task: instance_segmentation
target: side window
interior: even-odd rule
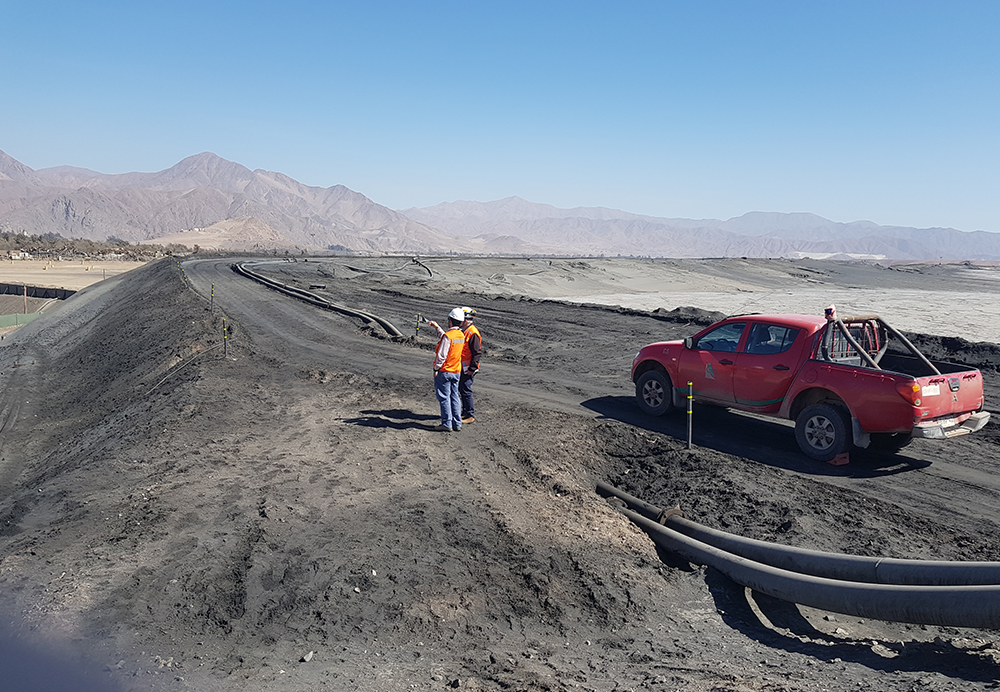
[[[735,352],[741,336],[746,325],[743,321],[736,323],[729,323],[716,328],[700,337],[694,347],[701,350],[728,352]]]
[[[751,354],[774,354],[781,353],[789,349],[793,343],[800,330],[776,325],[771,325],[760,323],[755,323],[751,327],[746,346],[746,353]]]

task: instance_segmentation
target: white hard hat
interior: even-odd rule
[[[455,321],[460,322],[465,320],[465,310],[460,307],[456,307],[450,312],[448,316],[451,320]]]

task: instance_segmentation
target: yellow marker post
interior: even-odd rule
[[[224,317],[222,318],[223,328],[223,334],[224,356],[228,358],[228,330],[226,324],[226,318]]]
[[[692,449],[692,429],[693,407],[693,382],[688,381],[688,394],[687,398],[688,402],[687,411],[688,422],[687,431],[687,449]]]

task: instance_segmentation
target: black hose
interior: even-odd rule
[[[1000,584],[1000,562],[973,562],[920,560],[859,556],[824,552],[771,543],[735,535],[706,527],[683,517],[679,510],[663,510],[605,483],[599,482],[596,489],[604,496],[614,496],[625,502],[633,511],[698,541],[740,557],[797,573],[833,579],[876,584],[958,586]]]
[[[319,296],[308,291],[273,280],[255,272],[241,263],[234,263],[231,268],[237,273],[278,291],[297,298],[311,304],[363,320],[368,324],[378,324],[392,337],[403,337],[402,333],[390,322],[384,318],[374,314],[341,306],[326,300]]]
[[[861,617],[908,623],[957,627],[1000,628],[1000,585],[950,586],[924,586],[873,584],[824,578],[789,571],[743,558],[691,538],[627,509],[621,509],[623,513],[644,530],[658,546],[677,554],[692,562],[713,567],[740,585],[779,599],[825,610]]]

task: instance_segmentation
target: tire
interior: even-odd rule
[[[870,446],[875,449],[891,453],[896,453],[911,443],[914,437],[907,433],[870,433]]]
[[[665,372],[657,370],[651,370],[641,374],[636,383],[636,399],[640,408],[645,412],[652,415],[662,415],[672,408],[672,385],[669,377]]]
[[[796,420],[795,433],[797,441],[802,451],[812,459],[825,462],[832,460],[836,456],[849,450],[854,443],[846,411],[842,408],[828,404],[821,403],[808,406],[800,413]]]

